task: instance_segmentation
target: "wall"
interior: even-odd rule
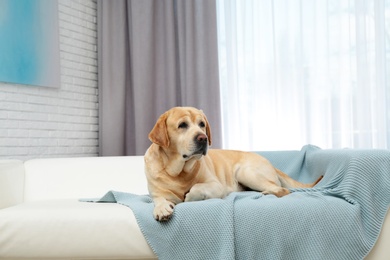
[[[58,89],[10,84],[0,82],[0,159],[11,158],[26,160],[31,158],[52,157],[98,156],[98,99],[97,76],[97,26],[96,21],[97,5],[95,0],[59,0],[59,19],[61,70],[61,87]]]

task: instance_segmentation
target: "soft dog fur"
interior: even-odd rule
[[[309,188],[314,186],[321,178],[312,184],[304,184],[296,181],[276,168],[266,159],[258,154],[238,151],[224,150],[208,150],[208,146],[211,145],[212,138],[209,124],[206,117],[202,111],[191,107],[175,107],[161,115],[149,135],[149,139],[153,142],[145,154],[145,170],[148,182],[148,188],[155,205],[153,214],[155,219],[161,221],[167,220],[171,217],[175,205],[182,202],[203,200],[213,198],[222,198],[234,191],[252,190],[260,191],[264,194],[272,194],[281,197],[290,193],[289,188]]]

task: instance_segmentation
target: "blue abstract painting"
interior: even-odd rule
[[[58,18],[58,2],[54,0],[0,0],[0,81],[21,84],[51,87],[60,87],[60,60]]]

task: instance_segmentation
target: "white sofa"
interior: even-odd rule
[[[131,209],[118,204],[106,203],[94,203],[80,202],[79,198],[98,198],[103,196],[107,191],[112,190],[142,194],[147,194],[146,179],[144,175],[144,162],[142,156],[130,156],[126,157],[102,157],[80,158],[46,159],[35,159],[24,162],[16,160],[0,160],[0,259],[157,259],[141,233]],[[390,253],[390,214],[388,214],[378,241],[366,259],[382,260],[389,259]]]

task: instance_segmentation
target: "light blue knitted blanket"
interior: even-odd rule
[[[285,259],[294,260],[315,259],[340,260],[363,259],[374,245],[379,234],[390,203],[390,150],[322,150],[313,146],[306,146],[300,151],[270,152],[259,152],[276,166],[295,179],[304,182],[312,182],[324,174],[323,180],[313,189],[294,189],[292,194],[281,198],[270,195],[265,196],[257,192],[236,192],[223,199],[213,199],[204,201],[183,203],[177,205],[171,221],[160,223],[152,217],[153,203],[150,197],[110,191],[98,202],[117,202],[131,208],[146,239],[159,259],[208,259],[217,260],[240,259],[244,260],[255,259]]]

